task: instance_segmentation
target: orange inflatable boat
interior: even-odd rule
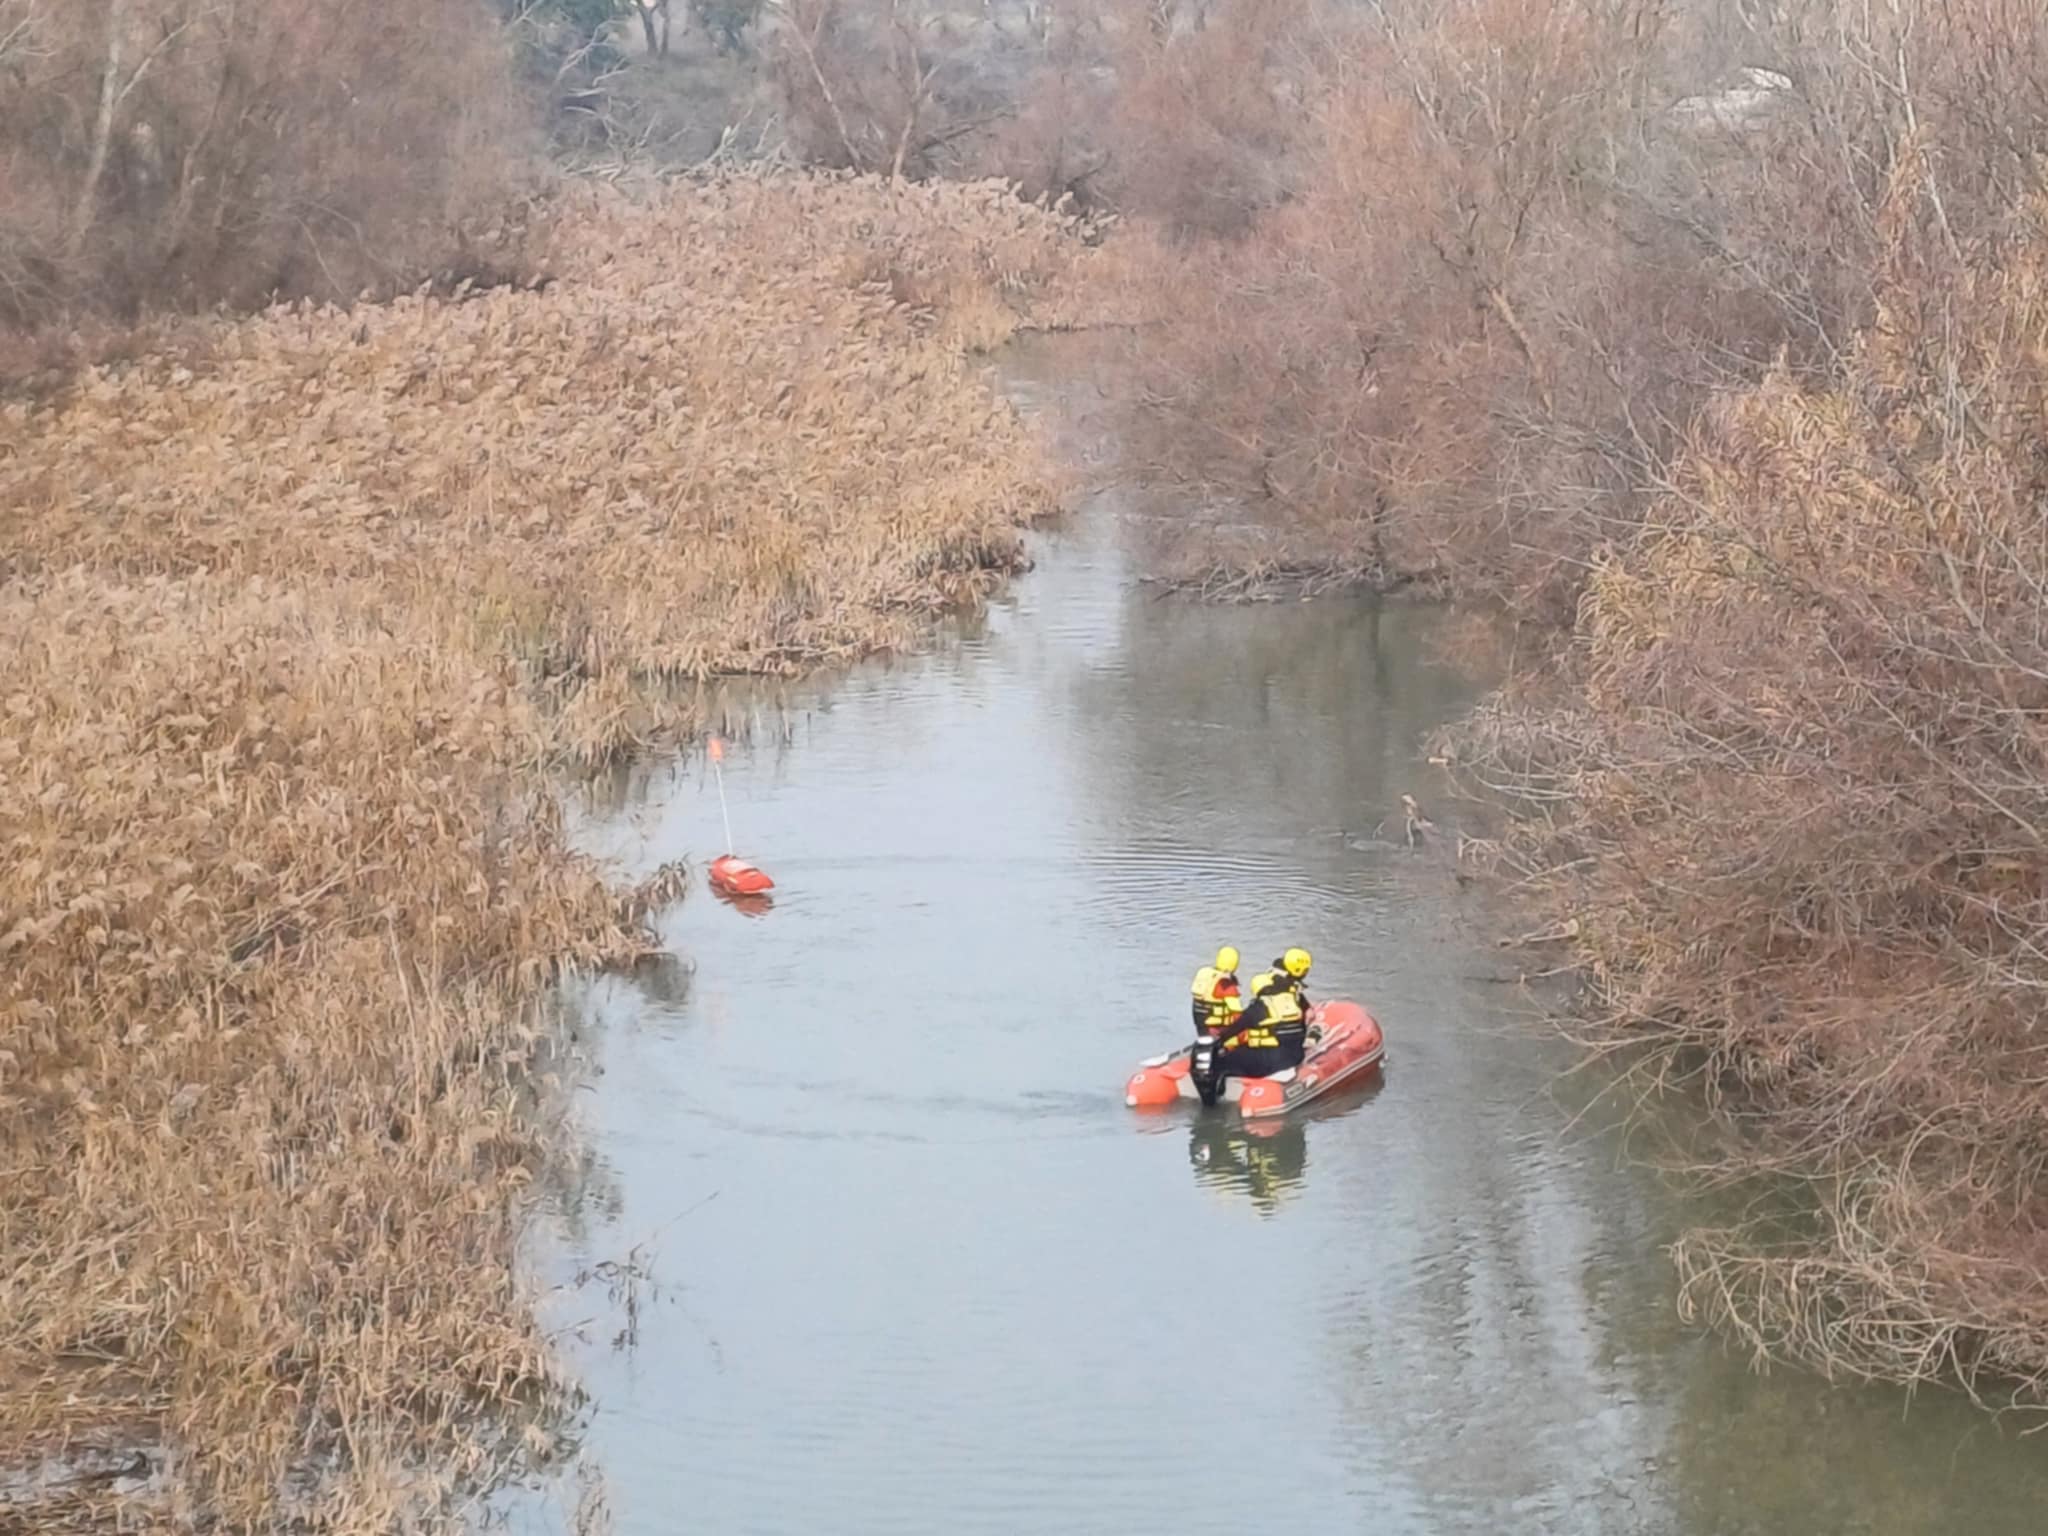
[[[1299,1065],[1265,1077],[1226,1077],[1215,1092],[1218,1102],[1235,1103],[1245,1120],[1277,1116],[1369,1075],[1380,1067],[1385,1052],[1382,1028],[1364,1007],[1345,999],[1312,1005],[1308,1017],[1321,1036]],[[1126,1085],[1126,1105],[1136,1108],[1161,1108],[1183,1100],[1202,1101],[1199,1074],[1206,1070],[1208,1055],[1205,1040],[1142,1064]]]

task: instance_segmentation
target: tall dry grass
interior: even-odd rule
[[[640,684],[815,664],[905,640],[930,613],[984,592],[1056,490],[1030,436],[969,370],[963,351],[1056,293],[1076,248],[1070,225],[979,188],[893,189],[868,180],[762,179],[578,204],[544,291],[275,311],[219,328],[193,353],[88,373],[63,398],[0,416],[0,640],[11,660],[0,731],[0,1470],[82,1443],[158,1447],[170,1465],[167,1503],[76,1485],[29,1512],[39,1526],[142,1518],[365,1531],[426,1522],[541,1420],[525,1420],[560,1386],[511,1272],[511,1241],[548,1134],[536,1072],[553,976],[634,956],[647,943],[635,894],[610,891],[563,846],[548,771],[690,723],[688,692]]]

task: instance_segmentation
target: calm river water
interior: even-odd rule
[[[563,1291],[557,1324],[594,1317],[572,1351],[594,1398],[588,1444],[619,1533],[929,1535],[1258,1532],[2038,1533],[2048,1515],[2048,1450],[1945,1396],[1839,1389],[1788,1371],[1768,1375],[1678,1322],[1664,1245],[1687,1218],[1681,1198],[1621,1155],[1555,1084],[1569,1057],[1519,1010],[1488,937],[1461,914],[1441,865],[1372,837],[1406,791],[1430,799],[1423,735],[1472,701],[1474,686],[1432,659],[1427,609],[1346,601],[1217,608],[1161,600],[1137,584],[1112,494],[1037,543],[1038,569],[939,650],[757,700],[770,730],[725,765],[737,842],[781,883],[772,912],[750,916],[695,890],[662,927],[694,976],[606,980],[573,1000],[599,1071],[584,1098],[594,1166],[565,1197],[538,1262],[556,1278],[638,1249],[653,1273],[626,1344],[598,1286]],[[1132,1114],[1119,1091],[1136,1059],[1181,1042],[1189,972],[1225,940],[1260,962],[1297,942],[1314,951],[1316,992],[1367,1001],[1389,1031],[1386,1080],[1266,1139],[1245,1135],[1225,1113]],[[633,873],[722,843],[717,798],[699,762],[637,768],[585,814],[582,836]],[[1073,443],[1087,442],[1086,397],[1048,344],[1008,369],[1023,404],[1061,410]]]

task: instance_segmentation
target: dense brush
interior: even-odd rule
[[[545,1402],[557,1384],[511,1267],[513,1235],[547,1132],[534,1067],[552,978],[641,953],[647,893],[615,893],[564,845],[546,768],[611,755],[657,728],[689,729],[691,691],[642,683],[808,665],[900,642],[931,613],[984,592],[1056,491],[1033,438],[964,363],[953,300],[972,300],[976,334],[1054,294],[1079,248],[1066,223],[977,188],[910,190],[859,180],[762,179],[576,205],[546,289],[273,312],[218,328],[200,354],[87,374],[60,400],[0,414],[0,651],[9,657],[0,741],[0,1472],[43,1450],[98,1440],[169,1447],[178,1469],[168,1510],[255,1530],[293,1513],[325,1528],[371,1531],[426,1514],[480,1467],[510,1409]],[[119,1503],[85,1496],[34,1511],[38,1524],[120,1518]],[[876,272],[920,290],[909,305]]]

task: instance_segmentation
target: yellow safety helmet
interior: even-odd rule
[[[1306,976],[1311,968],[1311,956],[1306,950],[1297,947],[1288,949],[1282,959],[1282,966],[1288,975],[1298,980]]]
[[[1236,947],[1225,945],[1218,950],[1215,961],[1215,968],[1220,972],[1235,972],[1241,959]]]

